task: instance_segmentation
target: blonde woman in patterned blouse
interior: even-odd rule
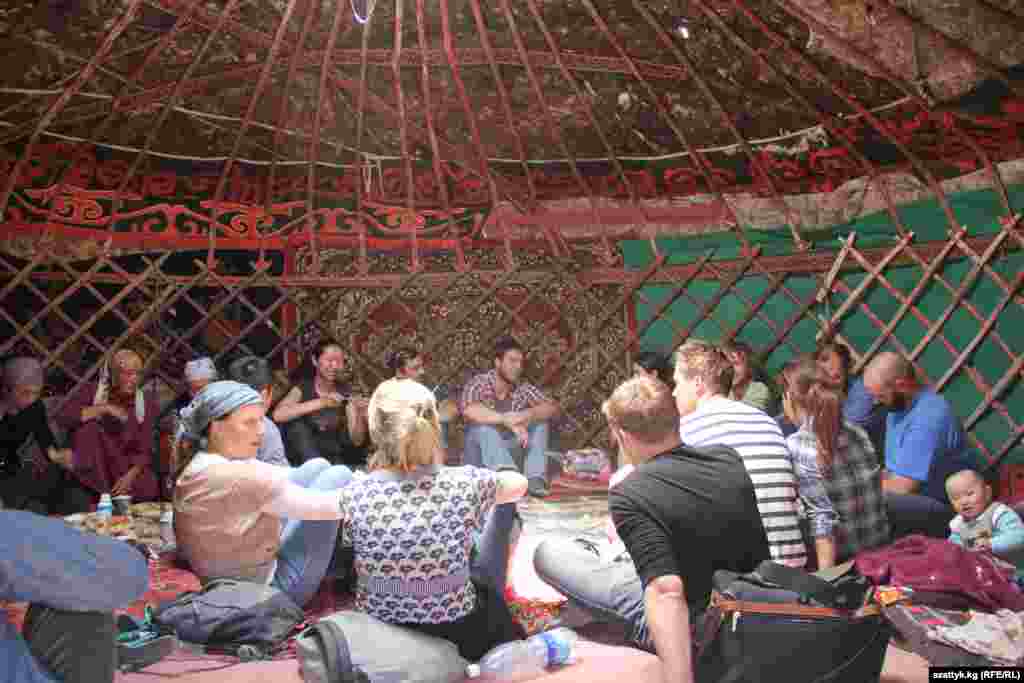
[[[377,450],[370,459],[370,475],[354,481],[341,492],[343,544],[353,547],[357,578],[356,607],[384,621],[413,628],[454,642],[464,657],[475,661],[494,645],[521,637],[504,601],[510,535],[515,522],[515,502],[525,494],[528,481],[517,472],[489,470],[470,466],[444,467],[435,396],[424,386],[410,379],[390,379],[378,386],[369,404],[369,431]]]

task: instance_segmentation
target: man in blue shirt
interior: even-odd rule
[[[124,542],[80,532],[62,521],[22,511],[0,509],[0,600],[31,603],[21,635],[4,614],[0,614],[0,679],[8,683],[112,683],[117,665],[115,609],[123,607],[144,593],[148,585],[148,565],[141,553]]]
[[[896,353],[884,351],[873,359],[864,372],[864,386],[874,399],[890,410],[886,419],[884,489],[894,538],[911,533],[920,533],[941,538],[946,538],[948,524],[953,515],[944,487],[945,479],[954,472],[970,467],[967,455],[965,434],[948,401],[930,389],[919,384],[908,361]]]

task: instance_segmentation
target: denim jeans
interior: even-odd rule
[[[541,542],[534,554],[534,568],[541,579],[569,598],[574,605],[591,615],[598,621],[618,623],[626,627],[628,635],[636,646],[654,652],[654,645],[648,630],[644,610],[643,587],[632,560],[627,556],[620,560],[610,561],[602,558],[573,541],[551,539]]]
[[[948,538],[950,533],[949,524],[955,514],[949,505],[928,496],[913,494],[886,493],[884,496],[887,514],[891,527],[891,539],[895,540],[903,536],[914,534],[921,534],[936,538]]]
[[[471,423],[466,426],[464,463],[496,470],[503,466],[517,466],[512,453],[523,454],[523,449],[514,433],[507,429],[489,425]],[[528,478],[546,478],[546,455],[549,439],[549,424],[542,421],[531,423],[528,428],[528,440],[525,452],[524,474]]]
[[[277,560],[277,567],[272,584],[289,595],[299,607],[305,606],[317,591],[334,554],[341,520],[286,520],[282,530],[282,541]],[[304,488],[323,491],[340,490],[352,479],[352,470],[342,465],[331,465],[326,460],[317,458],[291,470],[289,477],[291,482]]]
[[[116,667],[116,631],[113,610],[125,606],[143,594],[148,586],[148,564],[139,552],[123,542],[80,532],[61,521],[22,511],[2,510],[0,514],[0,525],[4,530],[0,537],[0,600],[31,603],[25,622],[23,637],[6,619],[0,618],[0,669],[8,683],[111,683]]]

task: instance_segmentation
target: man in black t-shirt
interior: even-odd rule
[[[668,387],[654,378],[633,378],[618,387],[602,408],[610,430],[626,461],[637,468],[610,491],[609,504],[614,524],[632,559],[608,562],[570,542],[546,541],[538,548],[534,560],[538,574],[583,609],[598,617],[613,617],[627,623],[637,644],[656,651],[664,666],[664,680],[689,683],[693,678],[691,655],[691,622],[708,604],[713,572],[720,569],[747,573],[770,555],[750,476],[735,450],[723,446],[697,449],[682,446],[678,431],[678,412]]]

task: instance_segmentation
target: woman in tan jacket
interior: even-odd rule
[[[347,466],[332,466],[324,459],[314,459],[293,470],[266,464],[255,459],[263,436],[264,405],[260,394],[250,387],[230,380],[209,383],[181,413],[183,435],[174,452],[182,464],[174,493],[174,528],[180,552],[204,583],[219,577],[266,583],[284,591],[301,607],[317,592],[334,552],[342,510],[339,504],[339,492],[353,477]]]

